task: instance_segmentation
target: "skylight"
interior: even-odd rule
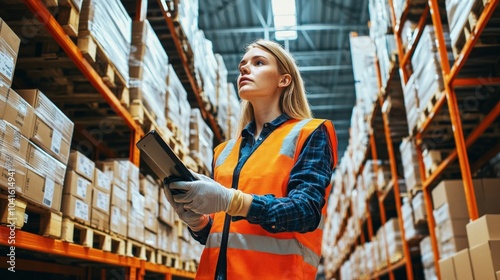
[[[274,26],[276,31],[275,34],[276,40],[293,40],[297,39],[297,33],[296,29],[297,25],[295,0],[272,0],[272,6],[274,22]]]

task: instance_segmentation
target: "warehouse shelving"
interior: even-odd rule
[[[101,268],[99,273],[101,279],[107,279],[106,271],[112,269],[122,269],[126,279],[142,279],[146,276],[151,277],[150,273],[156,275],[162,279],[194,279],[193,272],[168,267],[164,265],[156,264],[131,256],[124,256],[55,239],[16,229],[16,248],[23,252],[31,258],[39,253],[50,255],[57,259],[64,259],[75,264],[83,264],[82,268],[47,262],[47,258],[19,259],[18,270],[63,274],[76,276],[82,279],[86,276],[90,279],[94,279],[97,275],[91,271],[93,267]],[[129,158],[135,165],[139,165],[140,155],[135,143],[144,135],[144,131],[140,124],[136,122],[127,109],[115,95],[89,62],[85,58],[73,40],[67,35],[65,31],[42,1],[34,0],[24,0],[24,7],[29,9],[38,22],[51,37],[54,42],[62,49],[69,59],[66,64],[79,70],[83,77],[98,93],[103,103],[107,104],[119,119],[119,123],[127,127],[131,138],[126,140]],[[100,153],[107,157],[116,157],[115,147],[111,148],[86,130],[83,121],[81,124],[75,123],[75,134],[91,142],[96,149],[96,154]],[[203,109],[193,76],[186,70],[185,75],[189,76],[190,86],[189,90],[198,100],[198,105],[211,126],[217,142],[222,141],[222,136],[212,114]],[[138,0],[136,8],[136,19],[144,18],[147,11],[147,1]],[[8,228],[1,226],[0,231],[0,246],[10,246],[7,238],[11,232]],[[172,20],[165,14],[166,20],[176,46],[180,46],[177,40]],[[178,55],[184,57],[182,66],[186,68],[186,59],[182,49],[178,49]],[[91,96],[92,101],[97,97]],[[15,4],[17,9],[21,7]],[[161,1],[157,2],[161,6]]]
[[[500,113],[500,102],[496,104],[493,108],[467,137],[464,137],[461,118],[455,88],[461,87],[500,85],[499,77],[480,78],[460,77],[460,70],[465,67],[471,54],[483,31],[498,5],[498,1],[491,1],[485,2],[484,10],[481,15],[454,64],[450,68],[443,30],[442,20],[439,10],[439,4],[437,0],[429,0],[418,23],[416,39],[408,52],[404,53],[399,25],[405,21],[411,2],[409,0],[401,19],[396,18],[392,0],[389,0],[392,20],[394,24],[394,32],[398,49],[398,55],[403,58],[400,62],[403,83],[408,82],[410,74],[407,66],[420,37],[423,26],[426,24],[429,12],[436,32],[439,53],[443,73],[445,90],[443,94],[437,100],[426,118],[416,132],[415,138],[418,144],[422,144],[424,133],[433,125],[433,121],[446,102],[449,112],[456,147],[441,163],[430,176],[426,176],[420,150],[418,153],[419,157],[420,174],[422,178],[422,186],[427,214],[433,212],[431,191],[437,180],[457,157],[463,182],[470,219],[474,220],[478,218],[478,213],[472,180],[472,173],[480,167],[487,159],[491,158],[499,152],[498,145],[486,154],[486,159],[481,160],[471,171],[471,167],[467,150],[494,122]],[[439,254],[435,230],[435,223],[433,215],[428,215],[428,224],[434,256],[436,272],[439,276]]]

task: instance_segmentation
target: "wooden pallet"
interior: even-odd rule
[[[82,224],[68,218],[64,218],[63,220],[61,240],[72,243],[81,245],[85,247],[98,249],[103,251],[110,252],[121,255],[125,255],[125,251],[124,240],[118,237],[93,228],[87,225]]]
[[[177,269],[181,269],[181,263],[180,259],[178,255],[173,253],[168,253],[161,250],[157,250],[156,253],[156,258],[157,264],[165,265],[165,266]]]
[[[474,2],[466,20],[465,20],[458,36],[452,47],[453,54],[455,58],[458,58],[462,50],[466,43],[471,37],[475,35],[475,29],[478,21],[486,6],[490,4],[491,0],[469,0]],[[492,45],[496,47],[500,47],[500,43],[497,32],[493,32],[489,35],[486,35],[489,33],[486,28],[482,35],[477,41],[476,46],[485,46]]]
[[[13,202],[15,206],[12,209],[12,203],[10,207],[9,206],[8,196],[3,193],[0,196],[0,213],[2,218],[0,222],[1,224],[10,225],[13,221],[16,228],[47,237],[54,238],[58,238],[61,236],[62,216],[61,212],[45,207],[20,196],[16,196]]]
[[[64,30],[68,36],[73,37],[78,37],[78,31],[80,16],[80,11],[79,7],[76,7],[73,1],[67,0],[59,0],[57,20]]]
[[[428,103],[426,104],[421,104],[420,106],[421,112],[419,118],[418,117],[416,128],[417,130],[421,128],[423,124],[426,120],[433,112],[433,110],[435,106],[438,101],[443,95],[444,93],[441,91],[437,91],[432,94],[432,95]]]
[[[197,270],[197,265],[196,261],[192,260],[185,260],[187,261],[182,261],[182,270],[190,272],[196,272]]]
[[[130,239],[126,239],[126,256],[139,258],[140,259],[147,260],[147,258],[146,245],[143,244],[139,242]]]

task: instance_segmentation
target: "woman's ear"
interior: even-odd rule
[[[292,79],[290,74],[283,74],[280,79],[280,81],[278,85],[280,87],[288,87],[286,86],[290,85]]]

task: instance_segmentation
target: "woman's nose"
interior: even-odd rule
[[[249,72],[249,70],[246,64],[245,65],[241,65],[240,70],[240,74],[248,74]]]

